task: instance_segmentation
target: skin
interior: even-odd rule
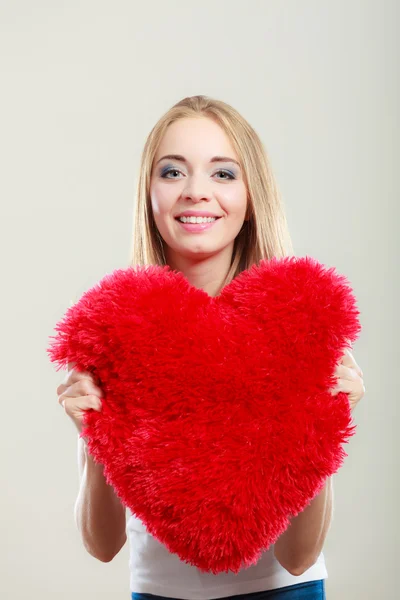
[[[240,161],[224,131],[210,118],[182,118],[170,125],[160,143],[154,159],[150,185],[151,204],[156,225],[166,245],[166,260],[171,267],[182,272],[193,286],[201,288],[213,296],[219,293],[223,279],[228,271],[232,254],[234,240],[247,217],[247,191],[241,169],[238,165],[229,162],[211,163],[212,156],[226,156]],[[350,351],[346,350],[336,369],[337,384],[332,390],[333,395],[342,390],[348,394],[352,411],[365,392],[361,371]],[[186,209],[210,211],[223,216],[211,229],[198,233],[186,232],[176,221],[174,216]],[[187,162],[168,159],[159,160],[169,154],[183,155]],[[236,179],[230,180],[220,169],[234,172]],[[171,166],[171,171],[162,178],[162,171]]]
[[[229,157],[241,162],[224,131],[212,120],[204,117],[180,119],[169,126],[159,146],[154,159],[150,185],[151,204],[156,225],[166,245],[165,251],[167,263],[174,269],[181,271],[192,285],[202,289],[212,296],[217,295],[229,268],[235,239],[247,217],[247,191],[240,166],[229,161],[217,162],[210,162],[214,156]],[[196,233],[186,231],[174,218],[179,212],[190,210],[209,211],[222,217],[210,229]],[[186,158],[186,163],[178,160],[160,159],[168,154],[178,154]],[[172,170],[163,177],[161,172],[170,166]],[[229,174],[234,173],[234,180]]]
[[[365,388],[362,371],[355,359],[352,352],[347,348],[336,368],[335,375],[337,379],[335,387],[331,389],[332,396],[340,392],[344,392],[347,393],[351,410],[352,412],[365,394]]]
[[[331,524],[333,513],[333,485],[332,476],[327,478],[324,488],[311,502],[305,509],[292,519],[289,526],[276,542],[274,546],[274,554],[277,559],[292,575],[299,576],[309,569],[317,560],[323,548],[325,540]],[[335,370],[336,384],[330,391],[333,396],[342,391],[347,393],[351,411],[353,411],[365,393],[362,371],[356,362],[351,350],[346,349]]]
[[[192,285],[202,289],[212,296],[219,294],[229,268],[235,239],[248,215],[248,194],[240,166],[231,162],[211,162],[212,157],[223,156],[240,161],[224,131],[212,119],[202,118],[180,119],[169,126],[159,146],[153,162],[150,185],[151,204],[157,228],[165,243],[166,259],[171,268],[181,271]],[[125,526],[125,509],[111,487],[106,484],[102,466],[95,463],[87,451],[86,439],[79,437],[79,468],[81,484],[75,511],[77,523],[87,550],[98,559],[108,562],[118,553],[126,541]],[[321,551],[332,515],[332,488],[330,477],[324,489],[303,512],[293,519],[291,525],[275,544],[275,556],[291,574],[299,575],[312,565]],[[101,411],[103,394],[98,382],[88,372],[80,373],[74,370],[74,363],[69,363],[65,379],[57,388],[58,401],[81,434],[84,412],[90,409]],[[351,351],[346,350],[336,368],[336,386],[330,391],[334,395],[341,391],[347,393],[352,411],[365,394],[362,372]],[[212,228],[198,233],[188,232],[177,223],[174,217],[179,213],[188,209],[209,211],[222,216]],[[167,159],[159,160],[166,154],[180,154],[187,162]],[[171,166],[171,171],[162,178],[162,171]]]

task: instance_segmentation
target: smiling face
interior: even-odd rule
[[[166,245],[166,254],[167,262],[174,262],[174,257],[181,256],[195,260],[207,258],[221,252],[232,252],[234,241],[242,226],[246,216],[247,202],[247,192],[238,158],[228,137],[218,124],[208,118],[181,118],[169,126],[160,143],[154,158],[150,184],[151,204],[156,225]],[[189,217],[193,213],[197,215],[206,214],[209,218]],[[179,221],[178,215],[189,215]],[[175,158],[164,158],[173,154]]]

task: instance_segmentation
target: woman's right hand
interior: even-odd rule
[[[68,366],[67,374],[61,384],[57,387],[58,402],[64,408],[65,412],[71,419],[77,428],[80,434],[83,427],[83,419],[86,411],[90,409],[101,411],[102,407],[101,399],[104,395],[99,383],[90,372],[79,372],[73,369],[74,363],[70,362]]]

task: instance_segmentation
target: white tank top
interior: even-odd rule
[[[300,576],[294,576],[281,566],[274,555],[273,546],[262,554],[257,564],[242,570],[236,574],[232,572],[215,574],[201,571],[196,567],[181,560],[177,555],[172,553],[161,543],[149,533],[142,521],[133,515],[128,509],[129,518],[127,522],[126,531],[130,549],[129,567],[130,571],[130,592],[138,592],[181,599],[194,600],[204,600],[220,598],[227,596],[265,591],[308,581],[328,578],[323,552],[319,556],[317,562]]]

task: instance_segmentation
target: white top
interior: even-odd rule
[[[196,600],[206,600],[241,594],[251,593],[269,590],[313,580],[324,579],[328,577],[323,552],[318,558],[317,562],[300,576],[293,576],[287,570],[283,568],[274,556],[273,545],[265,552],[261,556],[258,563],[240,571],[236,574],[230,571],[216,574],[201,571],[196,567],[181,560],[177,555],[172,553],[161,543],[149,533],[141,520],[136,517],[129,511],[130,516],[127,522],[126,531],[130,547],[129,567],[130,571],[130,586],[131,592],[138,592],[181,599]]]

